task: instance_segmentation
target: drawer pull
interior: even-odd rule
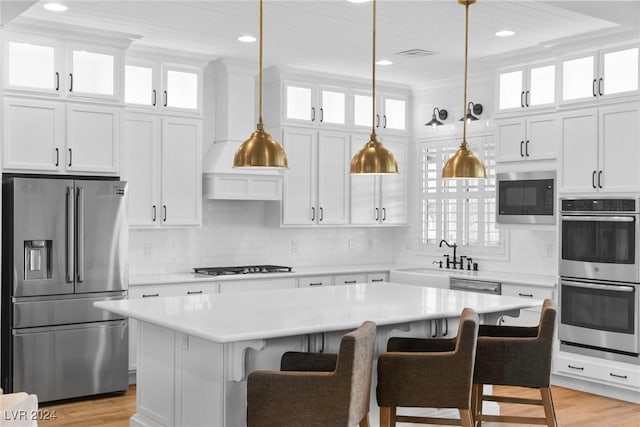
[[[320,286],[324,283],[320,282],[317,282],[313,283],[309,283],[309,286]]]
[[[620,375],[612,373],[610,373],[608,374],[612,377],[623,379],[628,379],[628,376],[626,375]]]
[[[156,294],[144,294],[143,293],[142,298],[155,297],[159,297],[159,293],[154,293]]]
[[[372,279],[371,282],[382,282],[385,280],[383,279]]]
[[[203,294],[203,291],[201,290],[199,291],[187,291],[187,295]]]
[[[579,367],[570,365],[566,365],[568,366],[568,368],[576,370],[584,371],[584,367]]]
[[[345,279],[344,284],[355,284],[358,282],[355,280],[346,280]]]
[[[533,297],[533,294],[529,294],[519,293],[517,294],[521,297]]]

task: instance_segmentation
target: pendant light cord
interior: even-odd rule
[[[467,128],[467,88],[468,66],[468,35],[469,7],[470,3],[468,0],[465,5],[465,40],[464,63],[464,86],[463,93],[464,91],[463,99],[464,97],[463,112],[463,138],[462,145],[467,148],[466,136]]]
[[[372,5],[372,11],[373,9],[372,18],[373,23],[372,27],[373,29],[372,36],[372,127],[371,140],[375,142],[375,127],[376,105],[375,89],[376,69],[376,0],[373,0]]]
[[[259,3],[259,116],[258,129],[263,131],[263,0],[260,0]]]

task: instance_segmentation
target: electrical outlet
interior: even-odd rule
[[[291,240],[291,252],[293,253],[297,253],[298,249],[297,241]]]
[[[553,244],[546,244],[546,256],[550,258],[554,257],[553,256],[554,247]]]
[[[145,245],[144,243],[144,256],[147,257],[151,257],[151,252],[152,246],[150,243],[146,243]]]
[[[353,239],[349,239],[348,242],[348,249],[354,249],[356,245],[354,240]]]

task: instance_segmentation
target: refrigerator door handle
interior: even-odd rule
[[[75,220],[74,197],[74,191],[73,187],[67,187],[66,192],[66,199],[67,211],[66,222],[67,220],[66,229],[66,279],[67,283],[72,283],[74,280],[74,227]]]
[[[76,233],[77,245],[77,282],[83,282],[84,278],[84,189],[81,187],[77,187],[77,192],[76,211],[77,209],[76,219],[77,229]]]

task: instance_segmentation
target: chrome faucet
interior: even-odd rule
[[[450,268],[451,264],[453,269],[456,269],[456,265],[460,264],[461,268],[463,268],[462,265],[463,265],[462,260],[458,261],[457,260],[456,249],[457,251],[457,244],[454,242],[453,244],[449,244],[445,239],[442,239],[439,243],[439,247],[442,247],[443,243],[448,247],[453,249],[453,258],[450,262],[449,257],[449,255],[445,255],[446,260],[447,258],[446,268]]]

